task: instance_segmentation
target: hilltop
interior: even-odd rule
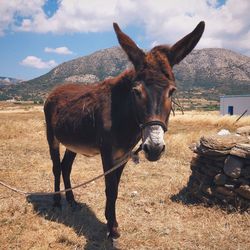
[[[229,50],[216,48],[195,50],[188,55],[180,64],[174,67],[179,96],[187,98],[200,98],[210,100],[218,100],[219,95],[230,94],[241,94],[250,93],[250,58]],[[13,96],[17,96],[22,99],[34,99],[45,98],[48,92],[57,85],[67,82],[75,82],[89,84],[100,81],[108,77],[116,76],[124,70],[132,66],[128,61],[127,57],[120,47],[116,47],[111,48],[98,51],[90,55],[77,58],[73,60],[63,63],[56,67],[46,74],[32,80],[24,82],[20,84],[6,87],[0,95],[0,99],[12,98]]]
[[[14,78],[8,77],[6,77],[0,76],[0,88],[2,87],[11,85],[20,83],[21,81],[22,83],[22,80]]]

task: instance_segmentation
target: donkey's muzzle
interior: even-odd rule
[[[165,149],[165,145],[159,144],[144,144],[142,147],[143,150],[147,159],[150,161],[155,161],[159,160],[162,154],[164,153]]]

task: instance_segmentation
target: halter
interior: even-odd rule
[[[150,126],[157,125],[161,126],[165,133],[167,130],[168,130],[166,124],[161,121],[157,120],[154,120],[146,122],[143,124],[142,123],[140,124],[139,125],[142,131],[145,127]]]

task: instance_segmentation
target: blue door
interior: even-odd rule
[[[228,113],[229,115],[233,115],[233,106],[228,106]]]

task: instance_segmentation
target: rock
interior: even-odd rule
[[[225,161],[224,170],[225,174],[230,177],[235,178],[236,178],[240,177],[242,168],[243,168],[244,164],[243,160],[237,157],[229,155]]]
[[[204,155],[208,157],[210,157],[210,159],[214,159],[216,157],[225,156],[223,155],[228,155],[230,152],[231,148],[227,150],[223,149],[225,150],[219,150],[210,148],[205,146],[201,144],[195,149],[197,150],[193,151],[198,154]]]
[[[230,152],[231,155],[234,155],[239,157],[244,158],[250,159],[250,144],[240,143],[242,144],[236,144],[236,145]]]
[[[234,190],[235,189],[235,185],[233,184],[225,184],[224,187],[230,190]]]
[[[212,205],[216,204],[230,211],[250,209],[250,137],[237,135],[235,134],[221,133],[224,135],[206,136],[202,137],[193,149],[196,155],[192,160],[191,163],[192,176],[191,174],[187,188],[191,195],[206,205]]]
[[[245,127],[241,127],[236,130],[236,133],[244,136],[250,136],[250,126],[243,126]]]
[[[206,136],[201,137],[200,142],[201,145],[207,148],[212,149],[216,151],[225,151],[230,150],[238,143],[248,143],[249,141],[249,139],[245,137],[236,135],[234,134],[229,134],[227,135],[222,136],[218,135]]]
[[[223,194],[223,195],[232,197],[236,196],[235,192],[227,188],[222,186],[218,186],[217,188],[216,186],[216,191],[221,194]]]
[[[216,134],[222,136],[223,136],[231,134],[229,130],[223,129],[222,129]]]
[[[135,197],[138,196],[138,192],[136,191],[132,191],[131,193],[131,197]]]
[[[217,185],[222,186],[223,185],[227,182],[228,178],[225,174],[217,174],[214,179],[214,183]]]
[[[249,200],[250,200],[250,186],[248,185],[241,185],[237,190],[236,188],[236,192],[239,194],[243,197]]]
[[[202,185],[201,187],[201,191],[211,196],[212,195],[212,191],[211,186],[207,185]]]

